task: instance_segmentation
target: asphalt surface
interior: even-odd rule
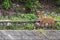
[[[45,30],[46,36],[48,37],[46,37],[42,35],[40,35],[42,34],[37,31],[31,30],[0,30],[0,40],[60,40],[60,30],[52,30],[54,31],[49,30]]]

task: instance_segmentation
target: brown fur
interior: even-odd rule
[[[54,23],[55,23],[53,18],[43,18],[42,14],[45,12],[41,11],[42,12],[38,13],[38,16],[40,20],[41,27],[45,27],[44,26],[46,23],[51,24],[52,29],[54,27]]]

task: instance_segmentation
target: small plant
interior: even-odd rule
[[[13,24],[9,24],[9,26],[7,26],[8,31],[10,28],[10,30],[14,30],[15,28]]]
[[[5,9],[9,9],[11,5],[11,0],[4,0],[3,3],[3,8]]]
[[[24,29],[31,30],[35,29],[34,28],[34,24],[25,24],[24,27]]]
[[[45,29],[38,29],[38,33],[39,31],[42,35],[46,36],[46,34],[44,30]]]
[[[60,22],[57,22],[55,26],[56,29],[60,29]]]
[[[39,29],[38,32],[40,32],[41,35],[45,37],[49,40],[49,39],[46,34],[44,30],[45,29]]]

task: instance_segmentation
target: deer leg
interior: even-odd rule
[[[48,26],[48,28],[51,29],[51,23],[49,21]]]
[[[45,23],[43,23],[42,22],[41,27],[44,28]]]
[[[54,26],[54,24],[56,23],[52,22],[51,25],[52,29],[56,28]]]
[[[52,27],[50,23],[49,24],[49,29],[51,29],[51,27]]]

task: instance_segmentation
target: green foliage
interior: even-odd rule
[[[28,10],[32,11],[30,10],[35,10],[40,7],[40,4],[38,0],[17,0],[18,2],[24,4],[25,8],[28,12]],[[4,0],[3,3],[3,8],[5,9],[9,9],[11,6],[12,2],[11,1],[13,0]]]
[[[60,0],[56,0],[55,3],[55,5],[60,5]]]
[[[56,13],[52,12],[51,13],[50,15],[47,15],[53,18],[56,16],[54,14]]]
[[[60,16],[58,16],[54,18],[56,19],[54,20],[60,20]]]
[[[0,17],[0,20],[8,20],[9,19],[8,16],[4,17],[2,17],[4,16]]]
[[[0,22],[0,30],[4,29],[3,28]]]
[[[15,28],[13,24],[9,24],[9,27],[8,25],[7,29],[14,30]]]
[[[60,22],[57,22],[55,26],[56,29],[60,29]]]
[[[11,0],[4,0],[3,3],[3,8],[5,9],[9,9],[11,5]]]
[[[54,14],[56,13],[52,12],[50,14],[45,17],[48,18],[54,18],[55,20],[55,15]]]
[[[34,24],[24,24],[24,29],[31,30],[35,29],[34,28]]]
[[[40,4],[38,0],[25,0],[27,1],[23,0],[20,0],[20,2],[23,2],[25,6],[26,10],[35,10],[40,7]]]
[[[20,20],[20,21],[24,20],[22,21],[27,20],[38,20],[38,17],[34,14],[19,14],[18,17],[11,17],[9,18],[8,16],[4,17],[2,16],[0,19],[1,20]],[[56,20],[60,20],[60,16],[55,17],[54,14],[51,14],[46,16],[47,17],[51,18],[50,17],[55,19]]]
[[[56,7],[56,12],[60,13],[60,7],[58,7],[57,9]]]
[[[0,30],[33,30],[34,28],[34,24],[32,23],[27,23],[19,24],[15,23],[17,24],[10,23],[9,26],[4,27],[6,26],[3,27],[2,23],[1,25],[0,23]]]
[[[37,15],[32,14],[19,14],[19,18],[23,18],[23,20],[36,20],[39,19],[35,16]]]
[[[19,14],[18,17],[9,17],[11,18],[7,17],[9,16],[3,17],[4,16],[0,17],[0,20],[21,20],[19,21],[24,20],[22,21],[27,20],[38,20],[38,17],[34,14]]]

